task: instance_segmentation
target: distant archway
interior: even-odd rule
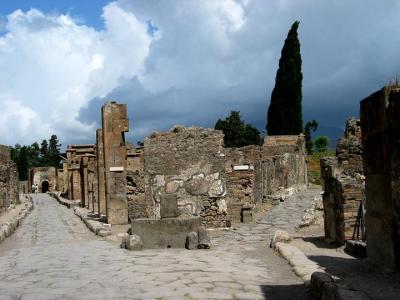
[[[43,193],[45,193],[49,191],[49,183],[48,181],[44,181],[42,182],[41,191]]]

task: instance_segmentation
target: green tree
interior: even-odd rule
[[[31,168],[35,167],[40,166],[40,147],[38,143],[36,142],[34,142],[29,148],[29,154],[28,159],[29,167]]]
[[[223,131],[224,135],[224,142],[226,147],[240,147],[253,144],[257,145],[261,144],[261,140],[260,135],[258,129],[249,124],[245,124],[240,115],[240,111],[231,111],[230,115],[224,120],[218,119],[215,125],[215,129]]]
[[[296,21],[293,24],[288,34],[281,52],[281,57],[279,63],[279,67],[276,75],[275,86],[272,92],[270,104],[268,111],[267,130],[268,135],[295,135],[299,134],[303,131],[302,108],[302,82],[303,76],[301,70],[302,61],[301,56],[297,30],[300,22]]]
[[[28,146],[22,146],[20,149],[18,157],[15,162],[16,164],[20,180],[27,180],[28,178],[28,172],[29,166],[28,159],[29,151]]]
[[[41,167],[42,166],[47,166],[49,162],[48,151],[48,143],[46,139],[42,140],[40,147],[40,153],[39,158]]]
[[[314,150],[317,152],[325,152],[328,150],[329,138],[326,136],[318,136],[314,141]]]
[[[313,121],[308,121],[305,126],[304,130],[306,149],[308,154],[312,154],[313,152],[313,143],[311,133],[316,131],[318,127],[318,121],[317,123],[314,119]]]
[[[57,136],[53,134],[49,140],[48,149],[48,166],[53,166],[57,168],[59,168],[60,164],[60,149],[61,143],[60,145]]]

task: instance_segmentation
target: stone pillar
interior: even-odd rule
[[[366,216],[367,250],[368,257],[379,266],[389,269],[400,269],[400,117],[400,89],[395,87],[386,87],[361,101],[361,125],[363,152],[364,170],[366,178],[365,188],[366,194]]]
[[[82,186],[82,199],[81,203],[83,207],[85,207],[89,209],[89,199],[88,186],[89,182],[88,177],[88,157],[84,156],[83,158],[82,156],[81,174]]]
[[[106,215],[106,209],[105,190],[104,165],[103,142],[102,129],[97,129],[96,132],[96,145],[97,145],[96,149],[97,153],[96,152],[97,158],[97,166],[98,186],[98,212],[103,215]]]
[[[127,192],[127,184],[126,175],[127,159],[124,133],[129,130],[126,105],[113,102],[108,102],[102,108],[103,151],[105,174],[106,216],[109,224],[128,224]]]

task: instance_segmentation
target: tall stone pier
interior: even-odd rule
[[[400,87],[386,87],[361,101],[361,126],[363,150],[364,170],[366,178],[365,186],[367,211],[366,216],[367,248],[367,256],[378,265],[388,269],[400,269]]]
[[[103,147],[103,133],[102,129],[97,129],[96,132],[96,142],[97,148],[96,146],[97,164],[98,186],[98,208],[97,210],[99,214],[106,215],[105,182],[104,158]]]
[[[102,134],[103,148],[105,184],[106,212],[107,222],[111,224],[128,224],[127,194],[127,182],[126,177],[127,157],[124,133],[129,130],[126,104],[118,104],[114,102],[108,102],[102,108]]]

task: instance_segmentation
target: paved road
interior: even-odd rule
[[[212,250],[187,250],[181,249],[147,250],[136,252],[119,249],[116,244],[100,238],[89,231],[81,221],[72,211],[61,205],[44,193],[33,196],[35,208],[13,235],[0,244],[0,299],[187,299],[309,299],[300,280],[292,272],[287,263],[273,252],[268,246],[272,225],[266,224],[242,225],[238,230],[219,233],[214,239]],[[303,202],[295,205],[297,214],[294,218],[301,214],[298,208],[308,205],[304,199],[294,198],[292,203]],[[268,215],[274,220],[279,219],[281,207],[277,207],[279,213],[272,212]]]

